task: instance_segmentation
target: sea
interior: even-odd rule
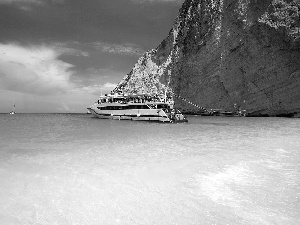
[[[205,225],[217,224],[244,225],[300,225],[300,119],[267,117],[263,118],[239,117],[212,117],[188,116],[189,123],[172,124],[98,119],[88,114],[0,114],[0,225],[7,225],[61,225],[139,224],[180,225],[190,224]]]

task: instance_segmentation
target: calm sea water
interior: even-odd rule
[[[300,119],[272,118],[189,117],[189,124],[163,124],[142,122],[102,120],[83,114],[24,114],[8,115],[0,114],[0,224],[87,224],[91,225],[108,224],[253,224],[300,224]]]

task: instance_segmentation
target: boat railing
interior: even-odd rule
[[[135,103],[144,103],[146,104],[151,103],[149,104],[162,103],[170,104],[173,102],[169,101],[165,101],[164,99],[155,98],[151,99],[143,98],[124,98],[120,99],[114,98],[102,98],[96,101],[97,104],[108,103],[118,103],[122,104]]]

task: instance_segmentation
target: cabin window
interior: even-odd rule
[[[100,107],[96,107],[100,110],[119,110],[134,109],[148,109],[150,108],[146,105],[127,105],[123,106],[112,106]]]
[[[148,109],[150,108],[146,105],[131,105],[130,104],[129,109]]]

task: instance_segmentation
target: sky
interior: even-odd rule
[[[83,113],[88,112],[86,108],[94,103],[98,98],[100,94],[109,93],[133,67],[137,61],[146,51],[157,47],[168,34],[173,25],[175,19],[184,0],[0,0],[0,113],[7,113],[12,111],[14,103],[16,113]]]

